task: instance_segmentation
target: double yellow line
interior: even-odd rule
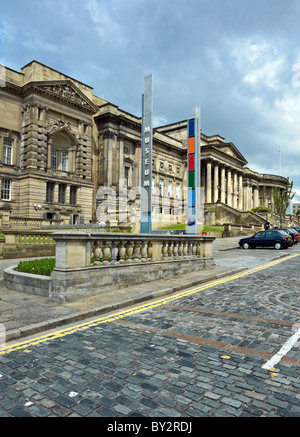
[[[295,254],[269,263],[265,265],[248,270],[232,276],[216,280],[198,287],[173,294],[163,298],[138,306],[109,315],[101,317],[89,322],[84,323],[49,334],[8,346],[0,348],[0,355],[8,354],[14,351],[21,350],[25,352],[30,352],[27,348],[44,342],[49,341],[84,330],[106,323],[112,322],[119,319],[138,313],[169,303],[171,301],[183,298],[224,283],[232,281],[252,274],[271,267],[299,256],[300,254]]]

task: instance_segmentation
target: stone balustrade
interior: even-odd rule
[[[56,267],[52,273],[49,294],[50,299],[57,302],[71,301],[96,294],[118,289],[140,283],[171,277],[204,269],[214,268],[215,264],[212,254],[213,237],[192,236],[188,235],[101,233],[58,232],[51,235],[56,244]]]
[[[69,232],[58,232],[51,235],[56,244],[56,267],[64,269],[77,268],[81,268],[91,266],[105,266],[109,264],[116,265],[145,262],[172,261],[208,258],[212,258],[212,243],[214,238],[195,235],[137,234],[91,233]]]
[[[55,255],[55,243],[48,231],[36,230],[38,231],[30,230],[13,230],[7,229],[3,231],[4,237],[0,243],[0,259],[28,257],[34,257],[51,256]]]
[[[49,235],[54,241],[56,264],[50,278],[41,276],[18,272],[11,268],[6,269],[4,273],[5,282],[10,289],[46,296],[52,301],[60,303],[74,301],[101,293],[106,293],[110,291],[117,292],[119,289],[137,284],[173,277],[201,270],[215,268],[215,262],[212,253],[213,237],[194,236],[186,235],[103,233],[59,232]]]

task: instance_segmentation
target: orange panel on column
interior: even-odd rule
[[[189,154],[194,154],[194,138],[189,138]]]

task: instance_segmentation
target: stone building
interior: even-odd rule
[[[57,219],[70,224],[87,223],[91,220],[108,217],[111,222],[126,222],[128,218],[139,217],[134,189],[140,186],[141,172],[141,119],[94,95],[92,87],[33,60],[18,72],[5,67],[5,80],[0,87],[0,165],[1,191],[0,208],[8,208],[13,217]],[[249,169],[245,158],[234,145],[218,135],[208,136],[201,134],[201,184],[204,189],[204,200],[207,205],[214,204],[225,205],[236,210],[243,211],[261,205],[273,210],[272,191],[275,185],[285,190],[286,179],[275,175],[263,175]],[[186,186],[187,121],[154,128],[153,141],[153,216],[156,228],[163,223],[176,223],[185,221],[183,204],[184,190]]]

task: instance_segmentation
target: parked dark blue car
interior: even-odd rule
[[[260,247],[273,247],[278,250],[280,249],[289,247],[292,243],[291,236],[285,232],[279,229],[273,229],[271,230],[261,231],[250,237],[240,239],[239,244],[242,248],[246,249]]]

